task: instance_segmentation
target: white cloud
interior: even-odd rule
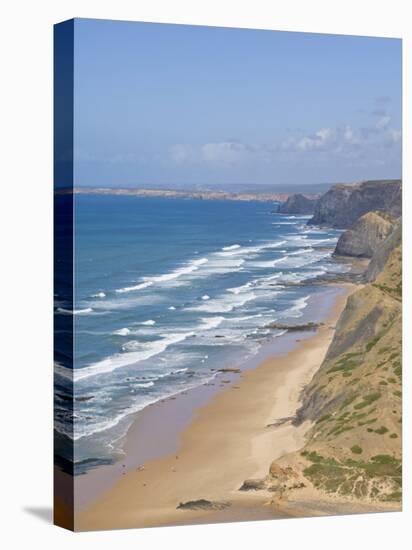
[[[208,143],[201,146],[201,157],[207,162],[217,163],[232,164],[243,160],[248,154],[251,148],[244,144],[239,142],[218,142],[214,143]]]
[[[191,159],[193,152],[191,147],[187,145],[180,144],[176,144],[171,147],[169,151],[170,156],[173,162],[177,164],[182,164]]]
[[[213,165],[230,165],[239,164],[259,158],[262,162],[268,154],[267,145],[258,145],[248,144],[238,141],[223,141],[219,142],[210,142],[197,146],[186,144],[176,144],[169,148],[169,158],[176,164],[183,164],[191,162]]]
[[[357,134],[355,130],[349,126],[346,126],[343,130],[343,137],[345,141],[346,142],[350,144],[356,145],[360,143],[360,138]]]
[[[379,116],[375,124],[376,129],[380,130],[388,128],[389,124],[390,124],[391,118],[389,115],[385,114],[386,115]]]
[[[296,145],[297,149],[302,151],[321,150],[326,148],[336,141],[336,130],[332,128],[322,128],[317,131],[313,135],[305,136],[297,141]]]
[[[400,130],[393,130],[391,129],[387,131],[386,135],[386,139],[387,143],[391,144],[396,144],[400,142],[402,138],[402,134]]]
[[[170,148],[170,158],[176,164],[192,163],[217,167],[247,166],[296,159],[313,157],[323,162],[329,158],[349,162],[370,159],[378,160],[381,156],[384,149],[399,147],[402,138],[400,130],[391,127],[391,118],[384,109],[380,109],[370,113],[371,118],[369,126],[358,128],[348,124],[334,127],[324,126],[310,133],[305,134],[300,130],[293,130],[292,135],[272,143],[260,144],[245,143],[240,141],[233,140],[210,142],[195,146],[191,145],[177,144]]]

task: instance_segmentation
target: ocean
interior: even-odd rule
[[[94,465],[116,459],[121,452],[121,440],[139,410],[154,402],[214,379],[217,369],[235,367],[257,354],[263,345],[280,337],[285,332],[267,327],[274,322],[285,324],[313,320],[319,296],[325,292],[325,285],[312,283],[313,278],[344,271],[346,267],[332,258],[333,248],[341,232],[307,225],[308,216],[278,215],[274,203],[147,198],[97,195],[75,195],[75,220],[74,237],[75,259],[74,307],[68,306],[58,289],[55,298],[55,316],[72,316],[74,327],[74,368],[59,361],[55,364],[56,398],[55,427],[63,442],[74,438],[74,461],[78,464]],[[74,382],[74,406],[69,410],[67,400]]]

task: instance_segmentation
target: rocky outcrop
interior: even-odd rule
[[[363,215],[371,211],[381,211],[397,219],[401,214],[401,180],[380,180],[378,181],[367,181],[356,184],[339,184],[334,186],[317,201],[313,217],[307,223],[311,225],[326,225],[338,228],[349,228]]]
[[[176,509],[189,510],[222,510],[232,505],[230,502],[222,501],[224,502],[216,501],[212,501],[205,499],[199,499],[194,501],[180,502]]]
[[[318,200],[318,197],[309,197],[302,194],[292,194],[285,202],[280,205],[279,209],[279,213],[288,214],[314,214],[316,204]]]
[[[336,255],[345,256],[371,258],[377,250],[379,246],[391,232],[393,228],[393,221],[388,215],[380,212],[369,212],[359,218],[351,228],[342,233],[337,243],[334,254]]]
[[[285,331],[292,332],[316,331],[323,323],[318,323],[310,322],[302,324],[296,324],[290,325],[276,322],[272,322],[267,324],[262,328],[267,329],[272,329]]]
[[[391,233],[390,234],[377,250],[369,264],[365,274],[365,280],[369,282],[375,280],[384,267],[387,262],[389,257],[393,250],[400,246],[402,241],[402,219],[399,219],[395,224]]]

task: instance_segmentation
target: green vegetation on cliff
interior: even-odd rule
[[[313,425],[306,434],[306,444],[300,451],[286,455],[272,464],[271,471],[284,467],[292,468],[294,484],[283,483],[282,497],[289,496],[298,479],[306,487],[309,483],[318,491],[341,497],[381,502],[400,502],[402,494],[402,479],[401,474],[402,386],[401,336],[402,332],[401,307],[402,283],[401,271],[402,257],[400,236],[389,235],[375,253],[380,256],[375,263],[377,275],[349,296],[346,306],[338,322],[333,340],[321,366],[302,393],[301,405],[293,422],[297,425],[309,420]],[[277,480],[270,474],[265,480],[268,487]],[[393,231],[399,232],[399,222]]]

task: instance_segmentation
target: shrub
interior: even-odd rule
[[[372,424],[377,421],[377,418],[371,418],[373,419],[362,421],[363,422],[358,422],[358,426],[362,426]]]
[[[365,407],[369,405],[380,398],[382,393],[378,392],[373,392],[369,394],[368,394],[363,397],[363,401],[354,406],[355,409],[360,409]]]
[[[326,414],[324,415],[317,420],[316,423],[320,423],[329,419],[330,417],[331,419],[331,414]]]
[[[388,432],[389,431],[385,426],[381,426],[381,427],[375,430],[375,433],[382,435]]]
[[[357,361],[345,358],[343,358],[336,363],[336,365],[327,371],[328,374],[336,372],[340,372],[347,373],[358,367],[360,363]]]
[[[400,365],[398,366],[394,369],[394,374],[398,376],[399,377],[403,376],[402,375],[402,368]]]
[[[366,351],[368,352],[375,346],[379,339],[378,337],[375,337],[366,344]]]

